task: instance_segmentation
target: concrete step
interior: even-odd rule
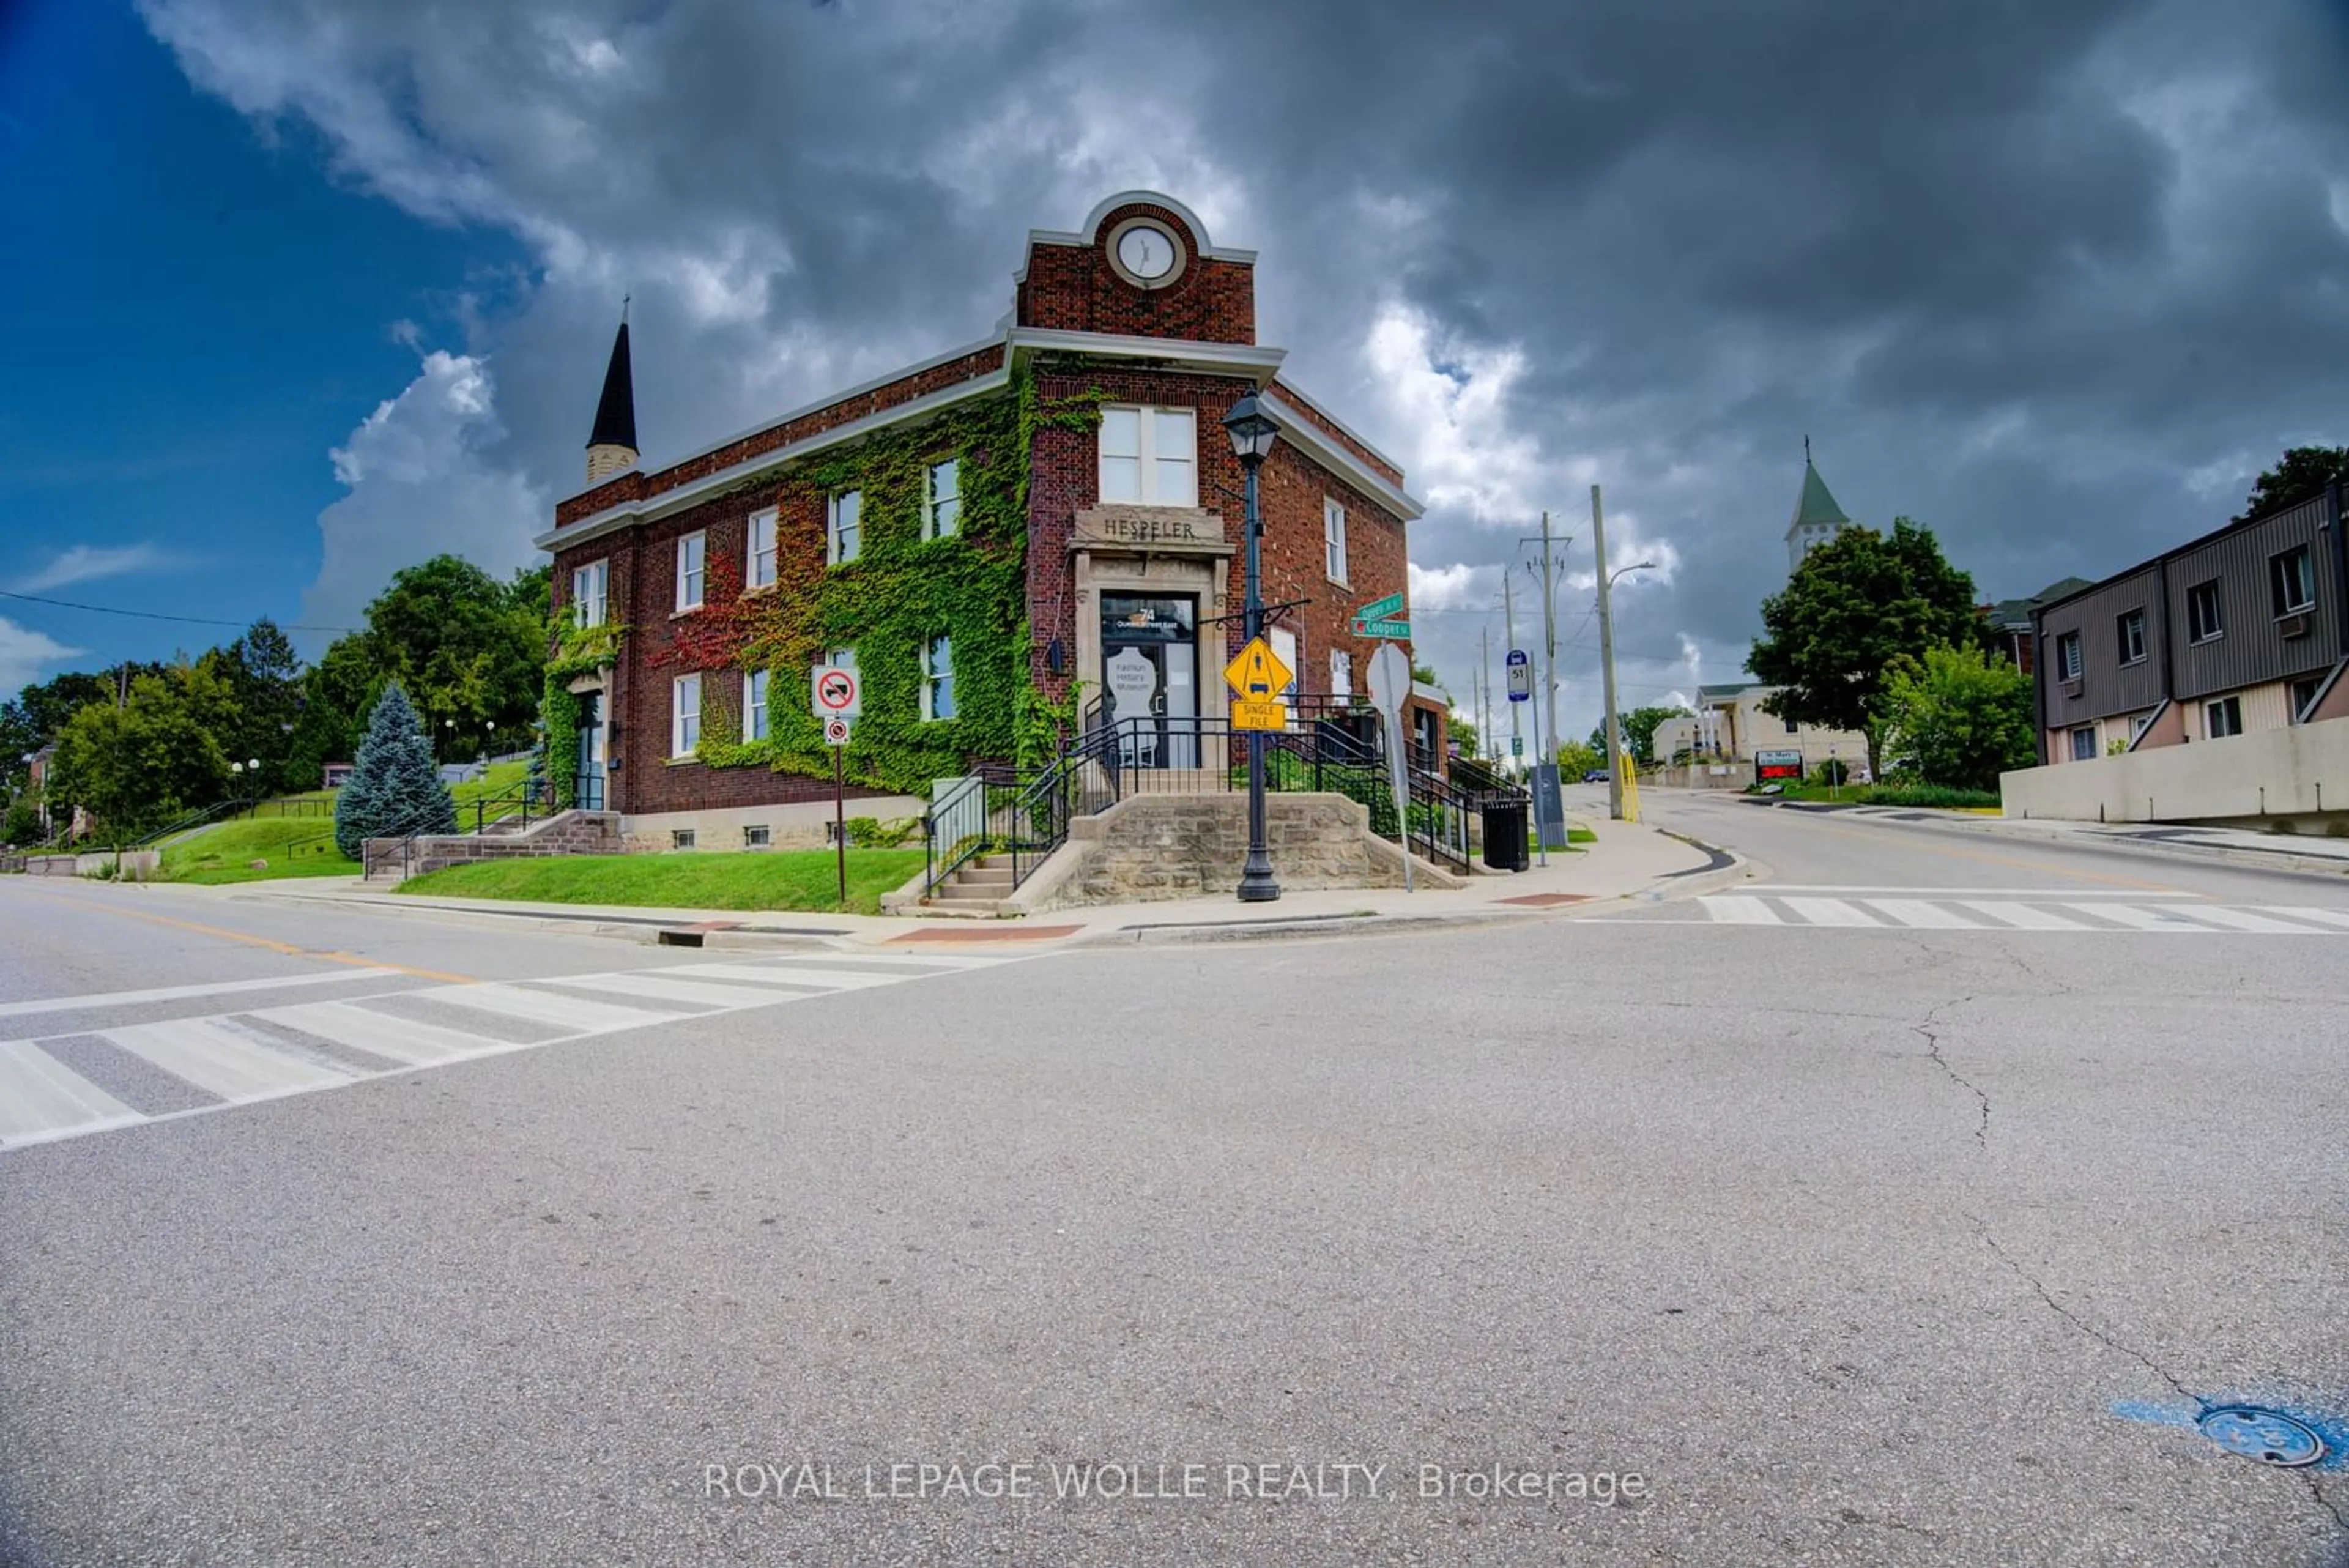
[[[936,898],[958,902],[970,900],[995,901],[1008,895],[1012,890],[1009,882],[999,884],[973,884],[957,881],[947,884],[937,889]]]
[[[965,867],[957,874],[957,880],[962,884],[1009,887],[1014,883],[1013,867],[1007,862],[992,865]]]

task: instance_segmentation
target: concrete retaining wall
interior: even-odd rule
[[[2126,753],[2010,772],[2001,778],[2004,812],[2009,816],[2095,821],[2251,824],[2322,831],[2349,821],[2349,720],[2334,720],[2213,740],[2198,740]]]
[[[362,862],[366,877],[370,880],[419,876],[450,866],[489,859],[619,853],[623,847],[617,814],[572,811],[558,814],[523,832],[505,835],[462,835],[419,836],[409,848],[401,838],[370,838],[364,842]]]

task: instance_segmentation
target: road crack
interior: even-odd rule
[[[2313,1498],[2333,1520],[2338,1527],[2349,1533],[2349,1514],[2344,1512],[2342,1505],[2326,1497],[2319,1480],[2314,1474],[2304,1474]]]
[[[2029,1272],[2000,1245],[1980,1216],[1969,1216],[1986,1247],[2052,1311],[2075,1329],[2110,1349],[2139,1363],[2168,1385],[2181,1398],[2192,1404],[2202,1414],[2211,1409],[2209,1401],[2189,1391],[2179,1380],[2147,1355],[2104,1333],[2061,1303],[2040,1280]]]
[[[1942,1006],[1962,1006],[1973,999],[1970,996],[1952,1003],[1938,1004],[1930,1011],[1921,1023],[1910,1026],[1911,1030],[1925,1039],[1928,1047],[1925,1054],[1951,1080],[1974,1096],[1979,1105],[1979,1118],[1973,1133],[1978,1146],[1986,1151],[1988,1129],[1992,1113],[1991,1100],[1982,1089],[1956,1072],[1942,1053],[1940,1034],[1935,1030]]]

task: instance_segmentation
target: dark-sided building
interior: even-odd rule
[[[1349,633],[1355,608],[1407,588],[1405,524],[1421,514],[1397,466],[1279,375],[1285,351],[1257,343],[1253,252],[1217,247],[1196,217],[1171,197],[1135,191],[1104,200],[1075,233],[1031,231],[1010,314],[997,333],[653,469],[640,467],[624,323],[589,442],[589,490],[561,503],[540,546],[554,552],[562,633],[546,708],[552,746],[570,739],[575,797],[623,814],[632,846],[722,848],[821,838],[833,768],[808,698],[812,665],[854,665],[864,695],[846,761],[866,815],[917,812],[915,792],[978,761],[1032,757],[1076,723],[1134,720],[1131,760],[1143,766],[1204,766],[1182,720],[1223,711],[1223,667],[1241,644],[1242,470],[1220,421],[1243,392],[1257,390],[1282,433],[1262,472],[1264,600],[1284,608],[1268,635],[1305,695],[1361,692],[1373,645]]]
[[[2119,574],[2041,604],[2035,611],[2036,688],[2044,761],[2054,763],[2089,760],[2115,753],[2207,742],[2349,715],[2349,683],[2340,679],[2349,653],[2349,619],[2342,608],[2349,586],[2349,556],[2344,551],[2341,489],[2337,484],[2321,495],[2220,529]]]

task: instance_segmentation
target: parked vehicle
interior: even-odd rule
[[[1586,784],[1602,784],[1608,782],[1609,774],[1605,769],[1595,769],[1586,772],[1581,780]]]

